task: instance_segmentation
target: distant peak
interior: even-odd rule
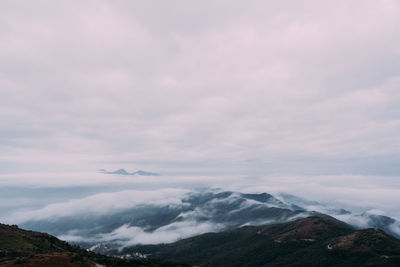
[[[142,170],[140,170],[133,172],[129,172],[124,169],[120,169],[113,171],[108,171],[104,169],[100,169],[99,171],[100,173],[109,174],[114,174],[130,176],[138,175],[143,176],[160,176],[160,174],[151,172],[147,172]]]

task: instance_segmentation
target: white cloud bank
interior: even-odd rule
[[[59,236],[60,239],[75,242],[86,242],[99,243],[106,242],[115,243],[121,246],[120,248],[138,244],[149,244],[170,243],[180,239],[209,232],[217,232],[223,230],[225,225],[208,222],[186,221],[179,222],[176,222],[160,227],[154,231],[150,232],[146,232],[143,228],[126,225],[121,226],[110,233],[99,234],[94,237],[84,237],[77,235],[63,235]]]
[[[260,193],[265,192],[277,195],[283,192],[292,194],[313,201],[318,201],[332,207],[349,209],[354,211],[379,210],[385,215],[393,217],[400,221],[400,212],[398,208],[400,201],[400,180],[396,177],[360,176],[270,176],[256,177],[176,177],[149,177],[136,179],[120,182],[126,190],[116,192],[98,193],[86,197],[73,199],[56,203],[50,203],[42,208],[36,209],[28,208],[14,213],[2,218],[2,220],[11,223],[18,223],[29,220],[55,218],[90,213],[107,214],[111,212],[132,207],[140,203],[160,205],[181,205],[181,199],[186,193],[191,192],[196,188],[212,187],[246,193]],[[22,202],[21,206],[26,206],[26,202]],[[143,185],[145,189],[138,189]]]
[[[102,193],[79,199],[72,199],[66,202],[49,204],[43,208],[36,210],[17,212],[9,216],[6,220],[8,222],[20,223],[29,220],[50,220],[62,217],[75,216],[86,216],[110,214],[142,204],[160,206],[167,206],[182,205],[181,199],[189,190],[168,188],[169,189],[164,189],[148,191],[128,190],[110,193]]]

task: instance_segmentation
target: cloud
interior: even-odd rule
[[[120,249],[124,247],[140,244],[150,244],[169,243],[188,237],[210,232],[217,232],[224,229],[224,225],[207,222],[187,221],[183,221],[179,222],[175,222],[165,226],[161,227],[154,231],[148,232],[141,228],[127,225],[124,225],[116,229],[110,233],[100,234],[94,237],[84,238],[78,235],[74,235],[72,230],[71,234],[63,235],[59,236],[60,239],[75,242],[90,242],[97,243],[106,242],[118,244]]]
[[[392,231],[398,235],[400,236],[400,222],[398,221],[397,221],[390,226],[391,231]]]
[[[400,199],[400,186],[398,177],[388,177],[356,175],[336,175],[292,176],[278,176],[270,175],[241,181],[226,185],[224,189],[230,189],[242,192],[257,193],[267,192],[278,196],[282,192],[298,196],[307,200],[320,202],[326,206],[337,208],[344,208],[356,212],[377,209],[384,212],[384,215],[396,218],[400,221],[400,215],[397,204]],[[316,209],[316,206],[311,207]]]
[[[168,1],[162,4],[121,1],[117,2],[102,1],[90,2],[69,1],[55,5],[51,0],[33,4],[25,0],[23,6],[13,1],[1,2],[0,77],[0,121],[2,128],[0,135],[0,159],[10,172],[46,170],[46,171],[99,169],[99,162],[129,161],[139,165],[167,162],[163,171],[177,171],[183,162],[194,165],[190,171],[214,172],[227,171],[245,173],[266,172],[273,168],[277,172],[341,172],[341,165],[345,166],[343,173],[360,173],[362,168],[351,166],[352,161],[371,166],[365,157],[374,158],[383,163],[372,167],[368,172],[383,173],[390,167],[391,174],[399,174],[400,170],[391,168],[398,154],[397,135],[399,131],[398,95],[400,54],[397,20],[400,10],[398,2],[389,0],[324,3],[317,1],[292,1],[277,3],[258,1],[242,4],[223,1],[217,3],[209,1],[189,5],[181,1]],[[294,158],[302,158],[302,170],[285,163]],[[222,162],[217,169],[211,162]],[[331,162],[338,163],[340,167],[330,167]]]
[[[7,197],[12,198],[14,203],[12,210],[2,214],[2,220],[12,223],[43,217],[47,218],[84,213],[88,210],[94,212],[105,213],[134,206],[140,203],[179,204],[182,198],[186,193],[209,187],[246,193],[259,193],[266,192],[277,196],[282,192],[292,194],[313,201],[317,201],[332,207],[349,209],[358,212],[365,210],[377,209],[383,211],[385,215],[393,217],[400,220],[400,215],[397,204],[400,200],[400,186],[398,177],[382,176],[348,175],[290,176],[276,175],[254,176],[211,176],[187,176],[183,175],[173,176],[147,177],[127,177],[99,174],[78,173],[71,175],[47,174],[43,177],[34,174],[18,175],[11,176],[7,175],[2,176],[2,186]],[[41,206],[31,207],[22,200],[27,197],[40,199]],[[228,200],[234,201],[236,195],[232,195]],[[61,177],[64,179],[50,179],[53,177]],[[55,195],[52,191],[59,192]],[[99,187],[93,187],[94,183]],[[17,190],[12,188],[22,188]]]
[[[92,216],[110,214],[142,204],[160,206],[178,206],[183,205],[181,200],[184,194],[188,192],[188,190],[168,188],[166,189],[155,190],[149,191],[129,190],[107,193],[101,193],[82,198],[74,199],[64,202],[50,204],[41,209],[17,212],[9,216],[6,220],[19,223],[26,221],[33,220],[53,220],[70,216]]]

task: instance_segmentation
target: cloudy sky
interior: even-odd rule
[[[396,0],[276,1],[224,1],[176,1],[84,0],[53,1],[1,0],[0,5],[0,222],[18,223],[30,218],[56,216],[59,211],[77,214],[83,210],[95,210],[100,201],[105,211],[135,205],[141,201],[165,201],[195,188],[210,187],[249,192],[290,193],[313,200],[322,201],[346,208],[358,206],[400,219],[400,50],[400,2]],[[101,168],[112,170],[122,168],[132,172],[139,169],[159,173],[163,176],[142,178],[107,175],[96,172]]]
[[[400,3],[395,0],[369,1],[189,1],[28,1],[2,0],[0,7],[0,173],[8,175],[23,173],[94,171],[100,168],[124,167],[130,170],[143,169],[170,175],[187,174],[205,175],[218,174],[262,175],[273,174],[292,175],[359,175],[400,176]]]

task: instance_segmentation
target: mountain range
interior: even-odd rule
[[[67,267],[88,266],[98,267],[113,266],[136,266],[147,267],[151,266],[180,267],[198,266],[231,267],[242,266],[246,267],[273,266],[400,266],[400,241],[381,230],[372,228],[361,230],[357,230],[348,225],[333,218],[327,217],[312,216],[284,223],[259,226],[245,226],[217,233],[207,233],[168,244],[150,245],[136,245],[119,250],[109,251],[109,256],[105,256],[71,245],[48,234],[23,230],[17,226],[0,224],[0,265],[14,267],[42,267],[63,266]]]
[[[276,196],[266,193],[252,194],[236,192],[212,190],[190,192],[180,197],[179,201],[158,203],[136,203],[121,209],[109,210],[103,213],[89,213],[78,215],[69,215],[53,217],[48,219],[31,219],[21,223],[21,227],[33,230],[48,232],[60,238],[94,251],[106,254],[110,251],[121,249],[139,244],[148,244],[171,243],[175,241],[209,232],[219,232],[236,229],[240,227],[264,225],[287,222],[311,216],[316,216],[340,220],[350,225],[356,229],[378,228],[397,238],[399,222],[392,218],[367,212],[353,213],[347,210],[332,208],[316,202],[311,203],[290,195],[282,195]]]

